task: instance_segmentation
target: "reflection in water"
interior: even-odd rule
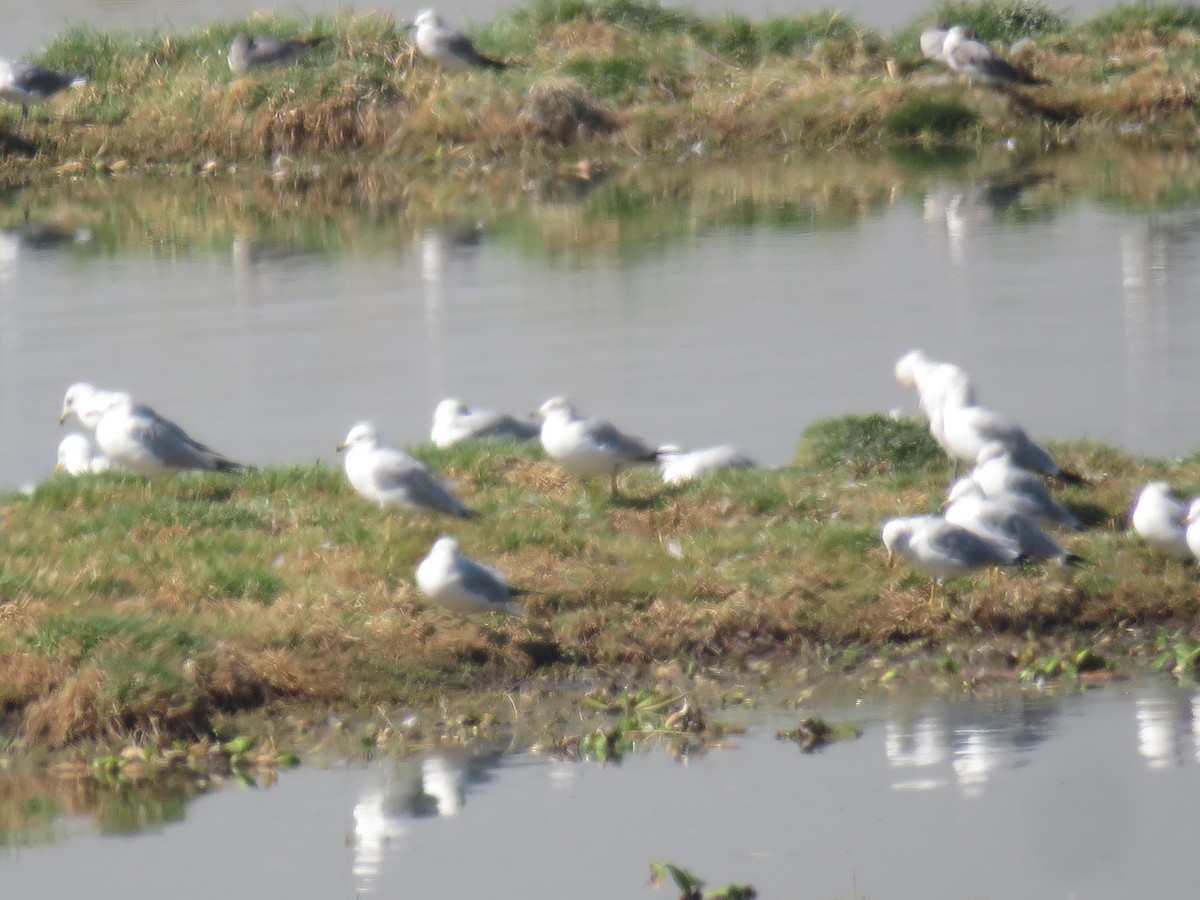
[[[506,750],[473,748],[469,750],[449,751],[383,764],[380,780],[364,791],[353,810],[355,855],[353,867],[356,889],[363,893],[372,892],[382,869],[391,844],[406,833],[411,820],[455,816],[463,809],[469,791],[491,780],[491,771],[499,765]]]
[[[1152,769],[1162,769],[1200,762],[1200,694],[1190,695],[1180,691],[1154,691],[1136,699],[1136,719],[1138,751]]]
[[[957,267],[966,264],[966,243],[972,233],[1005,216],[1010,210],[1021,202],[1027,190],[1046,180],[1048,176],[1039,172],[1016,171],[966,184],[940,183],[925,194],[923,205],[923,217],[926,224],[946,229],[951,260]]]

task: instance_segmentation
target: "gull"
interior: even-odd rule
[[[1064,505],[1052,497],[1043,480],[1032,472],[1015,464],[1006,447],[997,442],[985,446],[980,453],[977,464],[966,479],[976,484],[990,499],[1003,500],[1042,524],[1061,525],[1073,530],[1080,526],[1078,518]],[[949,498],[955,499],[953,486]]]
[[[56,472],[64,472],[73,476],[108,471],[111,467],[111,461],[103,455],[93,455],[91,442],[84,434],[70,433],[60,443],[57,450]]]
[[[1010,545],[986,539],[960,525],[953,524],[940,517],[923,515],[890,519],[882,525],[881,536],[890,561],[896,553],[903,556],[909,563],[932,579],[930,597],[932,601],[935,586],[947,577],[989,567],[1014,565],[1022,561],[1019,553]]]
[[[99,422],[111,404],[114,392],[99,389],[89,383],[79,382],[69,386],[65,394],[59,420],[62,425],[73,416],[90,431],[94,432]]]
[[[1175,558],[1188,559],[1192,556],[1187,537],[1189,509],[1173,498],[1169,484],[1164,481],[1156,481],[1147,484],[1138,495],[1130,517],[1132,528],[1147,543]]]
[[[27,119],[30,105],[42,103],[65,90],[86,84],[86,77],[63,72],[21,61],[12,62],[0,60],[0,98],[22,105],[22,121]]]
[[[233,40],[227,58],[230,69],[237,74],[243,74],[251,69],[295,62],[310,49],[327,40],[327,36],[302,39],[282,39],[270,36],[253,36],[241,32]]]
[[[640,439],[623,433],[608,422],[580,417],[567,397],[558,396],[548,400],[539,408],[538,415],[542,420],[540,439],[544,450],[570,473],[582,478],[604,474],[610,475],[612,496],[617,495],[617,475],[622,469],[633,465],[653,463],[659,459],[659,452]]]
[[[658,448],[658,460],[662,479],[665,484],[676,484],[695,479],[719,471],[729,469],[758,468],[756,463],[731,445],[722,445],[699,450],[685,451],[674,445],[665,445]]]
[[[453,612],[465,615],[493,611],[516,615],[522,614],[509,603],[512,599],[526,592],[509,586],[503,574],[493,568],[485,566],[461,554],[459,542],[454,537],[444,536],[437,540],[416,570],[417,586],[426,597]]]
[[[1041,473],[1066,483],[1085,484],[1085,479],[1075,473],[1062,469],[1049,452],[1033,441],[1019,425],[1001,413],[976,405],[957,405],[950,403],[942,407],[942,428],[946,451],[955,460],[976,463],[985,447],[992,442],[1002,445],[1017,466]]]
[[[937,443],[949,452],[945,440],[943,424],[943,410],[947,405],[972,406],[976,403],[975,389],[971,379],[962,368],[952,363],[932,360],[922,350],[911,350],[898,360],[894,369],[895,378],[902,386],[917,389],[920,407],[929,422],[931,433]]]
[[[921,50],[925,58],[948,65],[944,52],[944,43],[949,31],[949,26],[943,22],[938,22],[937,24],[924,30],[921,34],[919,40]]]
[[[122,392],[106,392],[108,404],[95,429],[96,442],[101,451],[116,464],[137,474],[153,477],[194,470],[217,471],[236,471],[245,468],[190,437],[181,427],[163,417],[145,404],[136,403],[129,394]]]
[[[970,81],[978,81],[994,85],[1023,84],[1044,84],[1044,80],[1036,78],[1000,57],[989,46],[978,40],[975,31],[968,26],[957,25],[950,28],[944,40],[942,50],[947,64],[953,70],[963,75]]]
[[[378,504],[383,509],[398,507],[417,512],[439,512],[460,518],[475,518],[475,514],[422,463],[403,451],[380,445],[375,428],[370,422],[360,422],[351,429],[344,441],[336,447],[339,452],[346,451],[345,469],[349,482],[361,496]]]
[[[441,401],[435,409],[430,438],[437,447],[444,449],[466,440],[492,439],[522,442],[538,439],[540,431],[539,423],[518,419],[510,415],[486,410],[472,410],[457,399],[450,398]]]
[[[948,502],[942,514],[946,521],[964,527],[985,539],[1005,545],[1025,559],[1032,561],[1058,560],[1064,562],[1076,562],[1080,559],[1070,554],[1031,518],[1005,499],[994,499],[987,497],[978,485],[969,479],[964,479],[954,485],[959,495]]]
[[[415,30],[415,45],[420,54],[446,67],[459,68],[479,67],[501,70],[508,67],[506,63],[487,56],[479,52],[471,40],[464,34],[446,26],[439,13],[431,8],[419,12],[409,27]]]

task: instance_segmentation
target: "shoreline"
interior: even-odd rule
[[[791,468],[728,473],[690,486],[663,488],[650,473],[629,473],[622,500],[567,476],[535,450],[503,445],[416,450],[483,515],[470,523],[386,515],[351,493],[342,472],[323,465],[147,482],[122,474],[51,478],[28,497],[14,494],[0,501],[7,554],[1,585],[0,658],[5,669],[3,745],[19,752],[65,751],[130,742],[304,733],[334,712],[384,725],[400,710],[438,710],[438,721],[563,723],[562,711],[602,686],[720,698],[732,689],[766,692],[783,683],[798,693],[830,676],[853,678],[863,686],[942,679],[968,690],[994,683],[1122,677],[1155,668],[1186,679],[1196,676],[1196,566],[1168,560],[1125,532],[1129,500],[1146,481],[1167,477],[1180,493],[1200,488],[1200,457],[1170,463],[1136,458],[1096,444],[1055,445],[1062,461],[1094,482],[1056,492],[1084,521],[1085,531],[1057,535],[1088,561],[1079,567],[1040,566],[950,580],[931,604],[928,580],[903,565],[887,567],[878,527],[887,517],[937,509],[949,470],[920,424],[874,416],[833,420],[811,427]],[[431,607],[416,594],[412,572],[437,536],[458,536],[466,552],[505,571],[512,583],[532,589],[519,619],[459,618]]]
[[[1013,60],[1051,84],[1002,90],[967,85],[943,67],[923,59],[915,43],[920,24],[885,35],[836,12],[753,21],[734,16],[705,17],[636,0],[584,3],[544,0],[514,10],[471,32],[479,46],[514,63],[507,72],[447,71],[414,56],[406,32],[389,15],[370,13],[308,19],[262,18],[174,33],[104,33],[77,27],[56,38],[36,62],[89,76],[89,83],[36,108],[23,129],[18,105],[4,104],[0,179],[13,180],[44,172],[72,178],[86,173],[117,174],[183,166],[202,174],[231,167],[350,162],[364,174],[399,167],[422,172],[548,171],[563,165],[623,169],[701,158],[727,162],[752,153],[784,156],[844,149],[869,152],[905,147],[973,152],[1001,143],[1037,153],[1108,146],[1192,150],[1200,143],[1193,87],[1200,68],[1188,50],[1200,39],[1200,16],[1190,7],[1122,7],[1074,24],[1036,3],[981,4],[960,10],[985,41],[1002,50],[1020,42]],[[240,31],[330,38],[294,65],[233,76],[224,59],[232,36]]]

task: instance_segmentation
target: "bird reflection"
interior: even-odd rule
[[[85,244],[92,241],[93,233],[87,228],[71,228],[52,221],[36,220],[32,218],[29,209],[25,209],[22,223],[0,229],[0,279],[10,276],[23,251],[48,251],[63,247]]]
[[[456,816],[464,809],[469,792],[492,779],[491,771],[498,766],[506,748],[474,749],[436,753],[392,763],[383,770],[381,780],[362,794],[353,811],[355,856],[353,870],[358,890],[364,893],[371,892],[382,871],[390,844],[404,835],[414,820]]]
[[[423,231],[417,240],[422,277],[426,282],[437,283],[443,281],[450,266],[468,261],[477,256],[486,234],[486,227],[481,221],[454,224]]]
[[[965,242],[971,232],[988,223],[1001,218],[1019,203],[1027,190],[1045,179],[1045,175],[1035,172],[1014,172],[987,178],[967,184],[939,184],[925,195],[923,207],[923,218],[928,225],[944,227],[948,236],[952,262],[960,264],[965,260]]]
[[[1058,703],[1042,698],[1021,698],[989,704],[970,702],[949,704],[938,713],[913,716],[907,712],[894,716],[886,723],[885,750],[890,765],[895,771],[894,790],[930,790],[944,787],[953,781],[967,798],[979,797],[996,770],[1005,767],[1014,768],[1021,765],[1025,754],[1049,737],[1051,724],[1059,711]]]
[[[1138,751],[1151,769],[1162,769],[1184,765],[1189,757],[1200,763],[1200,695],[1192,696],[1180,691],[1166,691],[1135,698],[1135,708]]]

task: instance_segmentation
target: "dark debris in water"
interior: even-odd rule
[[[861,731],[851,726],[842,724],[832,725],[817,717],[808,717],[801,720],[797,728],[777,731],[776,739],[796,742],[804,753],[810,753],[836,741],[854,740],[861,736]]]

